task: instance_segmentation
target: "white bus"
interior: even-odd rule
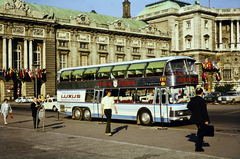
[[[194,59],[186,56],[169,56],[171,57],[166,57],[142,60],[114,63],[67,68],[63,69],[58,72],[57,94],[58,108],[59,112],[70,115],[75,119],[80,120],[85,120],[89,121],[93,118],[101,118],[101,100],[105,95],[105,90],[111,90],[118,112],[118,114],[112,114],[112,119],[136,120],[137,124],[150,125],[155,122],[161,122],[170,123],[171,121],[184,120],[189,120],[190,114],[186,106],[191,97],[194,96],[194,90],[198,83],[198,76],[195,68]]]

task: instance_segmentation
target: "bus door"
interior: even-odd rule
[[[96,89],[98,90],[94,90],[93,105],[93,117],[101,117],[101,102],[104,95],[104,89]]]
[[[168,110],[168,99],[167,101],[168,97],[167,88],[158,88],[157,91],[157,98],[156,102],[157,100],[156,104],[159,104],[159,110],[156,110],[156,112],[159,112],[160,116],[160,122],[168,122],[169,111]]]

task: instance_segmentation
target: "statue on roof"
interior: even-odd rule
[[[53,9],[51,7],[50,14],[51,15],[45,14],[43,11],[43,19],[54,19],[55,18],[54,15]]]
[[[199,0],[195,0],[195,5],[200,5],[200,4]]]
[[[29,7],[24,1],[20,0],[12,0],[11,2],[7,1],[4,2],[4,9],[6,10],[10,9],[21,10],[28,12],[30,12],[30,8]]]

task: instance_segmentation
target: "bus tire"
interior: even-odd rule
[[[142,125],[144,126],[148,126],[152,125],[152,117],[150,112],[146,110],[142,110],[144,111],[141,111],[140,116],[140,120]]]
[[[81,120],[83,116],[83,112],[81,108],[77,107],[73,110],[73,115],[75,120]]]
[[[84,108],[83,113],[83,119],[86,121],[91,121],[92,119],[91,112],[89,108]]]

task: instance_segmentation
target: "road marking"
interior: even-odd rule
[[[86,139],[91,140],[99,141],[103,142],[107,142],[112,143],[125,145],[134,146],[145,148],[155,149],[158,150],[167,151],[171,151],[180,153],[184,153],[194,155],[205,157],[214,158],[225,159],[227,158],[215,156],[210,155],[202,154],[191,152],[184,151],[178,150],[176,150],[165,148],[156,147],[152,146],[136,144],[132,143],[116,141],[112,140],[108,140],[96,138],[82,136],[66,134],[59,133],[53,132],[45,132],[51,134],[64,136],[71,137]],[[16,127],[2,126],[0,124],[0,127],[3,127],[11,129],[20,129],[30,131],[36,131],[36,130],[25,128]]]
[[[220,115],[227,115],[236,113],[240,112],[240,110],[236,111],[235,111],[222,114]]]

